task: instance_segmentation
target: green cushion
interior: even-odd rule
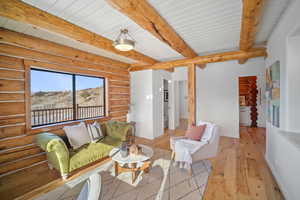
[[[122,141],[126,141],[126,139],[127,133],[131,126],[127,123],[123,122],[110,121],[106,123],[107,135],[112,138],[118,139]]]
[[[115,147],[112,145],[106,144],[98,142],[99,143],[91,143],[80,148],[76,153],[71,156],[70,161],[70,166],[69,170],[70,172],[76,169],[84,166],[98,160],[103,158],[109,155],[109,152]]]
[[[122,141],[118,139],[110,137],[111,136],[106,136],[106,137],[102,139],[99,143],[102,143],[116,147],[120,145]]]

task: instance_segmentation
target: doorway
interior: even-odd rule
[[[248,76],[244,77],[239,77],[239,112],[240,110],[239,118],[240,126],[255,127],[256,129],[257,125],[258,114],[257,109],[257,98],[258,94],[257,85],[257,77],[255,76]]]

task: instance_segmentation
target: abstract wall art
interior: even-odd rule
[[[274,126],[279,127],[280,125],[280,63],[281,62],[277,61],[276,62],[266,69],[266,90],[267,110],[267,120]]]

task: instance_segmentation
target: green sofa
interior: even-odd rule
[[[84,145],[78,149],[74,150],[68,148],[62,137],[51,133],[42,133],[37,135],[35,139],[37,144],[47,153],[48,163],[49,167],[57,169],[60,173],[63,179],[67,179],[68,175],[76,169],[80,168],[98,160],[107,157],[109,153],[113,148],[118,146],[124,141],[130,142],[132,134],[133,128],[130,124],[122,122],[110,121],[101,124],[101,131],[106,136],[96,143],[90,143]]]

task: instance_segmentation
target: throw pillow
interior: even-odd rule
[[[198,125],[202,125],[206,124],[206,127],[203,135],[201,139],[201,141],[205,142],[209,142],[212,136],[213,132],[216,127],[216,125],[212,123],[208,122],[200,121],[196,124]]]
[[[185,135],[188,139],[190,139],[200,141],[202,136],[203,136],[204,130],[205,132],[206,125],[203,125],[199,126],[191,126],[187,131]]]
[[[87,127],[90,138],[92,143],[94,143],[98,141],[104,137],[103,133],[102,132],[101,128],[98,122],[94,122],[93,124],[87,124]]]
[[[107,134],[108,136],[119,140],[124,141],[126,140],[126,136],[127,132],[131,126],[127,124],[128,123],[113,121],[108,121],[106,124]]]
[[[90,142],[91,141],[89,135],[89,134],[85,125],[82,121],[80,124],[72,126],[65,126],[63,129],[65,132],[71,145],[72,145],[73,149],[77,149],[83,145]]]

